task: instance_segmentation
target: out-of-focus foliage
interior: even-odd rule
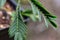
[[[43,16],[46,26],[48,27],[49,22],[50,23],[54,26],[53,27],[57,28],[57,26],[54,22],[54,19],[57,17],[53,15],[48,11],[46,9],[40,2],[37,1],[39,0],[28,0],[29,4],[30,2],[31,10],[30,9],[26,10],[20,10],[21,8],[21,4],[22,6],[21,2],[23,1],[19,0],[13,0],[17,2],[17,4],[16,11],[12,13],[11,17],[12,16],[11,20],[12,19],[11,25],[10,25],[9,29],[9,33],[10,37],[14,37],[14,40],[26,40],[27,29],[25,23],[23,22],[24,18],[23,16],[25,16],[31,19],[35,22],[36,21],[41,21],[42,20],[42,16]],[[7,0],[0,0],[0,7],[1,9],[4,5],[6,1]]]
[[[2,8],[6,2],[6,0],[0,0],[0,8]]]
[[[46,26],[48,27],[49,22],[50,23],[54,26],[53,27],[57,28],[57,26],[53,21],[56,17],[57,16],[53,16],[50,12],[46,10],[42,4],[36,0],[29,0],[29,2],[31,6],[31,10],[27,9],[29,10],[19,10],[21,7],[21,0],[18,0],[17,4],[18,3],[16,10],[15,15],[14,17],[13,15],[13,22],[11,23],[11,27],[9,29],[9,33],[12,38],[14,35],[14,40],[26,40],[26,31],[27,33],[26,29],[27,31],[25,24],[23,22],[23,16],[25,16],[32,19],[34,22],[37,21],[41,21],[42,20],[42,16],[43,16]]]

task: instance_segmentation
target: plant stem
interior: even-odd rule
[[[20,17],[18,16],[19,13],[18,12],[20,7],[20,0],[18,0],[18,4],[16,8],[16,13],[17,15],[16,16],[17,17],[17,29],[19,29],[19,27],[18,27],[18,21],[19,20],[18,17]],[[19,31],[17,30],[17,31]]]

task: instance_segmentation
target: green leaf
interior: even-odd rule
[[[55,20],[56,16],[54,16],[45,8],[44,7],[41,3],[42,2],[40,2],[36,0],[29,0],[40,10],[45,17],[49,17],[45,19],[50,19],[48,20],[56,29],[57,25],[52,21],[51,22],[52,19],[50,18],[54,18]],[[47,26],[47,23],[46,24]]]
[[[53,21],[56,21],[48,17],[46,17],[51,24],[56,28],[57,28],[57,26],[55,22]]]
[[[36,13],[36,9],[35,5],[31,2],[29,1],[31,5],[32,11],[35,17]]]
[[[14,40],[23,40],[23,38],[22,38],[20,33],[18,31],[15,35]]]
[[[23,40],[23,38],[21,34],[19,32],[18,39],[19,40]]]
[[[49,23],[48,25],[48,21],[45,16],[43,16],[45,23],[46,27],[48,27]]]
[[[40,22],[42,20],[42,16],[41,11],[40,12],[38,8],[36,8],[37,16],[39,17],[37,17]]]
[[[46,14],[45,16],[47,16],[51,18],[55,18],[57,17],[50,14]]]
[[[24,16],[30,17],[30,15],[34,14],[31,12],[33,11],[28,9],[21,12],[23,13],[20,13]]]
[[[10,37],[12,37],[18,32],[24,37],[26,34],[26,29],[27,31],[26,25],[19,19],[20,18],[16,16],[14,22],[12,22],[10,27],[9,30]]]
[[[55,21],[56,19],[57,18],[53,18],[49,17],[51,20]]]
[[[41,13],[37,7],[31,2],[29,1],[31,5],[32,11],[34,15],[33,16],[37,18],[35,19],[39,19],[37,20],[41,21]],[[32,17],[32,19],[33,19],[33,18]]]
[[[54,16],[42,5],[41,2],[36,1],[38,0],[29,0],[37,7],[38,7],[39,10],[46,16],[53,17],[51,18],[56,18],[56,16]]]
[[[18,40],[19,33],[17,32],[15,35],[14,40]]]
[[[38,20],[36,18],[33,14],[31,15],[30,16],[30,17],[34,22]]]
[[[6,2],[6,0],[0,0],[0,8],[2,8]]]
[[[11,15],[10,13],[11,17],[11,21],[15,20],[15,19],[16,14],[14,10]]]
[[[14,37],[14,40],[24,40],[22,39],[27,38],[25,37],[27,32],[27,28],[24,22],[22,21],[21,17],[20,13],[21,15],[21,10],[19,14],[20,4],[20,0],[18,2],[18,4],[16,10],[16,12],[13,12],[16,14],[11,16],[15,19],[13,19],[9,29],[9,33],[10,37]]]
[[[27,9],[22,12],[24,13],[28,13],[32,14],[32,10]]]
[[[41,3],[36,0],[29,0],[37,7],[38,7],[39,10],[42,11],[42,12],[45,16],[45,14],[50,14],[44,7]]]
[[[54,23],[54,22],[50,20],[50,22],[56,29],[57,27],[56,23]]]

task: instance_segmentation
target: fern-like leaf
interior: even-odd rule
[[[26,33],[26,26],[19,18],[19,16],[14,18],[16,19],[12,22],[10,27],[9,30],[10,37],[16,36],[16,33],[20,34],[22,38],[24,37],[25,39]]]
[[[35,15],[35,20],[37,20],[37,18],[40,22],[41,20],[41,11],[38,11],[40,10],[36,7],[38,6],[35,6],[30,0],[29,2],[31,5],[32,10],[33,14],[33,18],[31,19],[33,19]],[[37,15],[37,16],[36,17],[36,15]],[[31,17],[32,17],[32,16],[31,15]]]
[[[46,18],[47,19],[50,19],[48,20],[56,29],[57,25],[52,21],[51,20],[51,19],[55,19],[57,17],[53,15],[48,11],[47,12],[46,8],[44,8],[44,7],[41,3],[36,0],[30,0],[37,8],[38,6],[38,8]],[[49,18],[47,18],[47,17],[48,17]]]
[[[16,13],[15,11],[13,16],[12,14],[13,18],[11,19],[13,19],[9,29],[9,33],[10,37],[14,37],[14,40],[22,40],[26,39],[26,30],[27,30],[26,26],[23,21],[22,22],[21,15],[20,16],[21,12],[19,13],[20,4],[20,0],[18,2],[18,4],[16,9]]]

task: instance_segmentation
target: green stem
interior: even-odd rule
[[[19,17],[18,14],[19,14],[18,12],[19,12],[19,8],[20,8],[20,0],[18,0],[18,4],[16,8],[16,17],[17,17],[17,29],[19,29],[19,27],[18,27],[18,20],[19,20],[18,17]],[[17,30],[18,31],[18,30]]]

